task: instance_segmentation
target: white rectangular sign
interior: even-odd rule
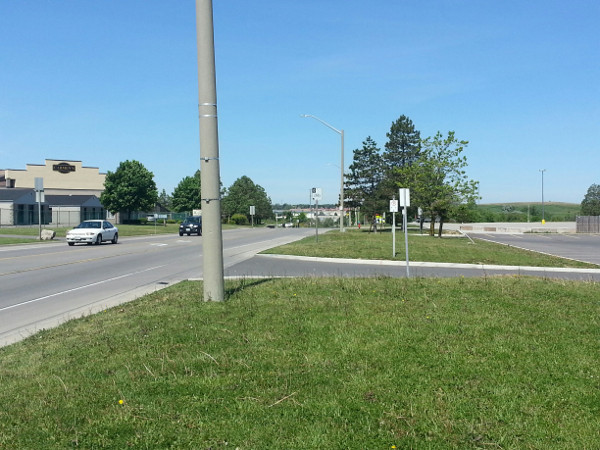
[[[250,215],[254,216],[255,214],[255,206],[250,206]]]
[[[410,205],[410,190],[407,188],[400,188],[399,191],[399,198],[400,206],[405,207],[409,207]]]
[[[390,202],[389,211],[393,213],[398,212],[398,200],[397,200],[393,199],[395,200],[390,200]]]
[[[311,191],[311,197],[313,201],[321,201],[322,199],[322,188],[312,188]]]

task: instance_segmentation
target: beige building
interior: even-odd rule
[[[45,195],[94,195],[99,198],[104,189],[106,173],[100,173],[98,168],[83,166],[81,161],[58,160],[45,159],[45,165],[27,164],[25,169],[8,169],[0,170],[0,187],[13,188],[35,188],[35,178],[42,178]]]

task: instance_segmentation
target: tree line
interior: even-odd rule
[[[202,209],[201,188],[201,173],[198,169],[194,175],[184,177],[175,188],[171,196],[163,189],[160,196],[153,178],[153,173],[144,167],[141,162],[128,160],[120,163],[118,167],[114,172],[108,171],[105,180],[105,188],[101,196],[100,200],[104,207],[112,213],[124,212],[130,217],[132,212],[139,211],[153,211],[157,203],[169,211],[190,213],[194,210]],[[228,188],[224,188],[221,193],[222,203],[222,213],[227,220],[240,224],[250,223],[250,205],[255,207],[254,223],[259,224],[264,220],[273,217],[271,201],[263,187],[254,183],[248,176],[241,176]]]
[[[361,148],[353,150],[353,162],[349,167],[350,171],[345,177],[345,203],[352,208],[359,208],[368,221],[389,210],[389,201],[398,197],[399,188],[410,188],[410,215],[415,217],[420,208],[422,221],[426,216],[432,219],[430,225],[430,234],[433,236],[436,218],[439,222],[439,232],[441,236],[444,223],[449,219],[463,219],[478,198],[478,182],[469,179],[466,174],[467,158],[462,154],[469,142],[458,139],[452,130],[445,135],[439,132],[434,136],[422,139],[420,132],[406,115],[402,115],[391,124],[390,131],[386,134],[387,140],[382,151],[370,136],[363,141]]]
[[[389,210],[389,201],[397,196],[399,188],[410,188],[411,207],[408,212],[410,217],[420,216],[422,222],[426,217],[430,219],[430,235],[434,234],[435,222],[439,222],[438,232],[441,236],[444,223],[451,219],[460,222],[476,222],[485,219],[477,208],[479,182],[468,178],[466,172],[467,160],[463,153],[469,141],[458,139],[452,130],[445,135],[438,131],[434,136],[423,138],[409,117],[402,115],[391,124],[383,150],[369,135],[362,143],[362,147],[353,150],[353,160],[345,177],[344,202],[346,207],[360,210],[361,215],[367,222]],[[163,190],[159,195],[151,173],[139,161],[127,161],[121,163],[115,172],[107,171],[105,187],[100,199],[104,207],[111,212],[153,211],[157,202],[170,211],[189,212],[202,207],[201,192],[201,173],[198,169],[194,175],[184,177],[170,195]],[[230,187],[222,189],[222,213],[225,219],[237,223],[247,223],[250,219],[250,205],[255,207],[255,224],[273,217],[271,200],[263,187],[255,183],[248,176],[241,176]],[[581,214],[586,215],[600,215],[600,185],[594,184],[589,188],[581,204]]]

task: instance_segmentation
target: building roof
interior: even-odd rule
[[[63,194],[61,195],[46,195],[45,198],[46,202],[54,206],[83,206],[98,207],[102,207],[99,199],[94,195],[73,195]]]
[[[31,204],[35,203],[35,193],[33,189],[27,188],[0,188],[0,201],[11,201],[14,203],[20,203]]]

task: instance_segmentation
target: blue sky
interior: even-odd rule
[[[544,168],[544,200],[580,203],[591,184],[600,183],[600,1],[592,0],[494,0],[413,1],[395,0],[264,0],[258,1],[214,0],[221,177],[225,187],[244,174],[266,189],[273,202],[308,203],[310,187],[322,187],[325,202],[336,202],[339,190],[340,136],[315,120],[299,117],[310,113],[345,131],[346,167],[352,162],[352,152],[370,135],[383,149],[391,123],[403,114],[411,118],[423,137],[454,130],[458,138],[467,140],[468,176],[480,182],[481,202],[541,202],[541,172]],[[191,0],[0,0],[0,168],[24,169],[26,164],[43,164],[44,159],[78,160],[103,172],[115,170],[121,161],[137,159],[153,172],[158,188],[170,194],[179,182],[199,168],[195,3]]]

